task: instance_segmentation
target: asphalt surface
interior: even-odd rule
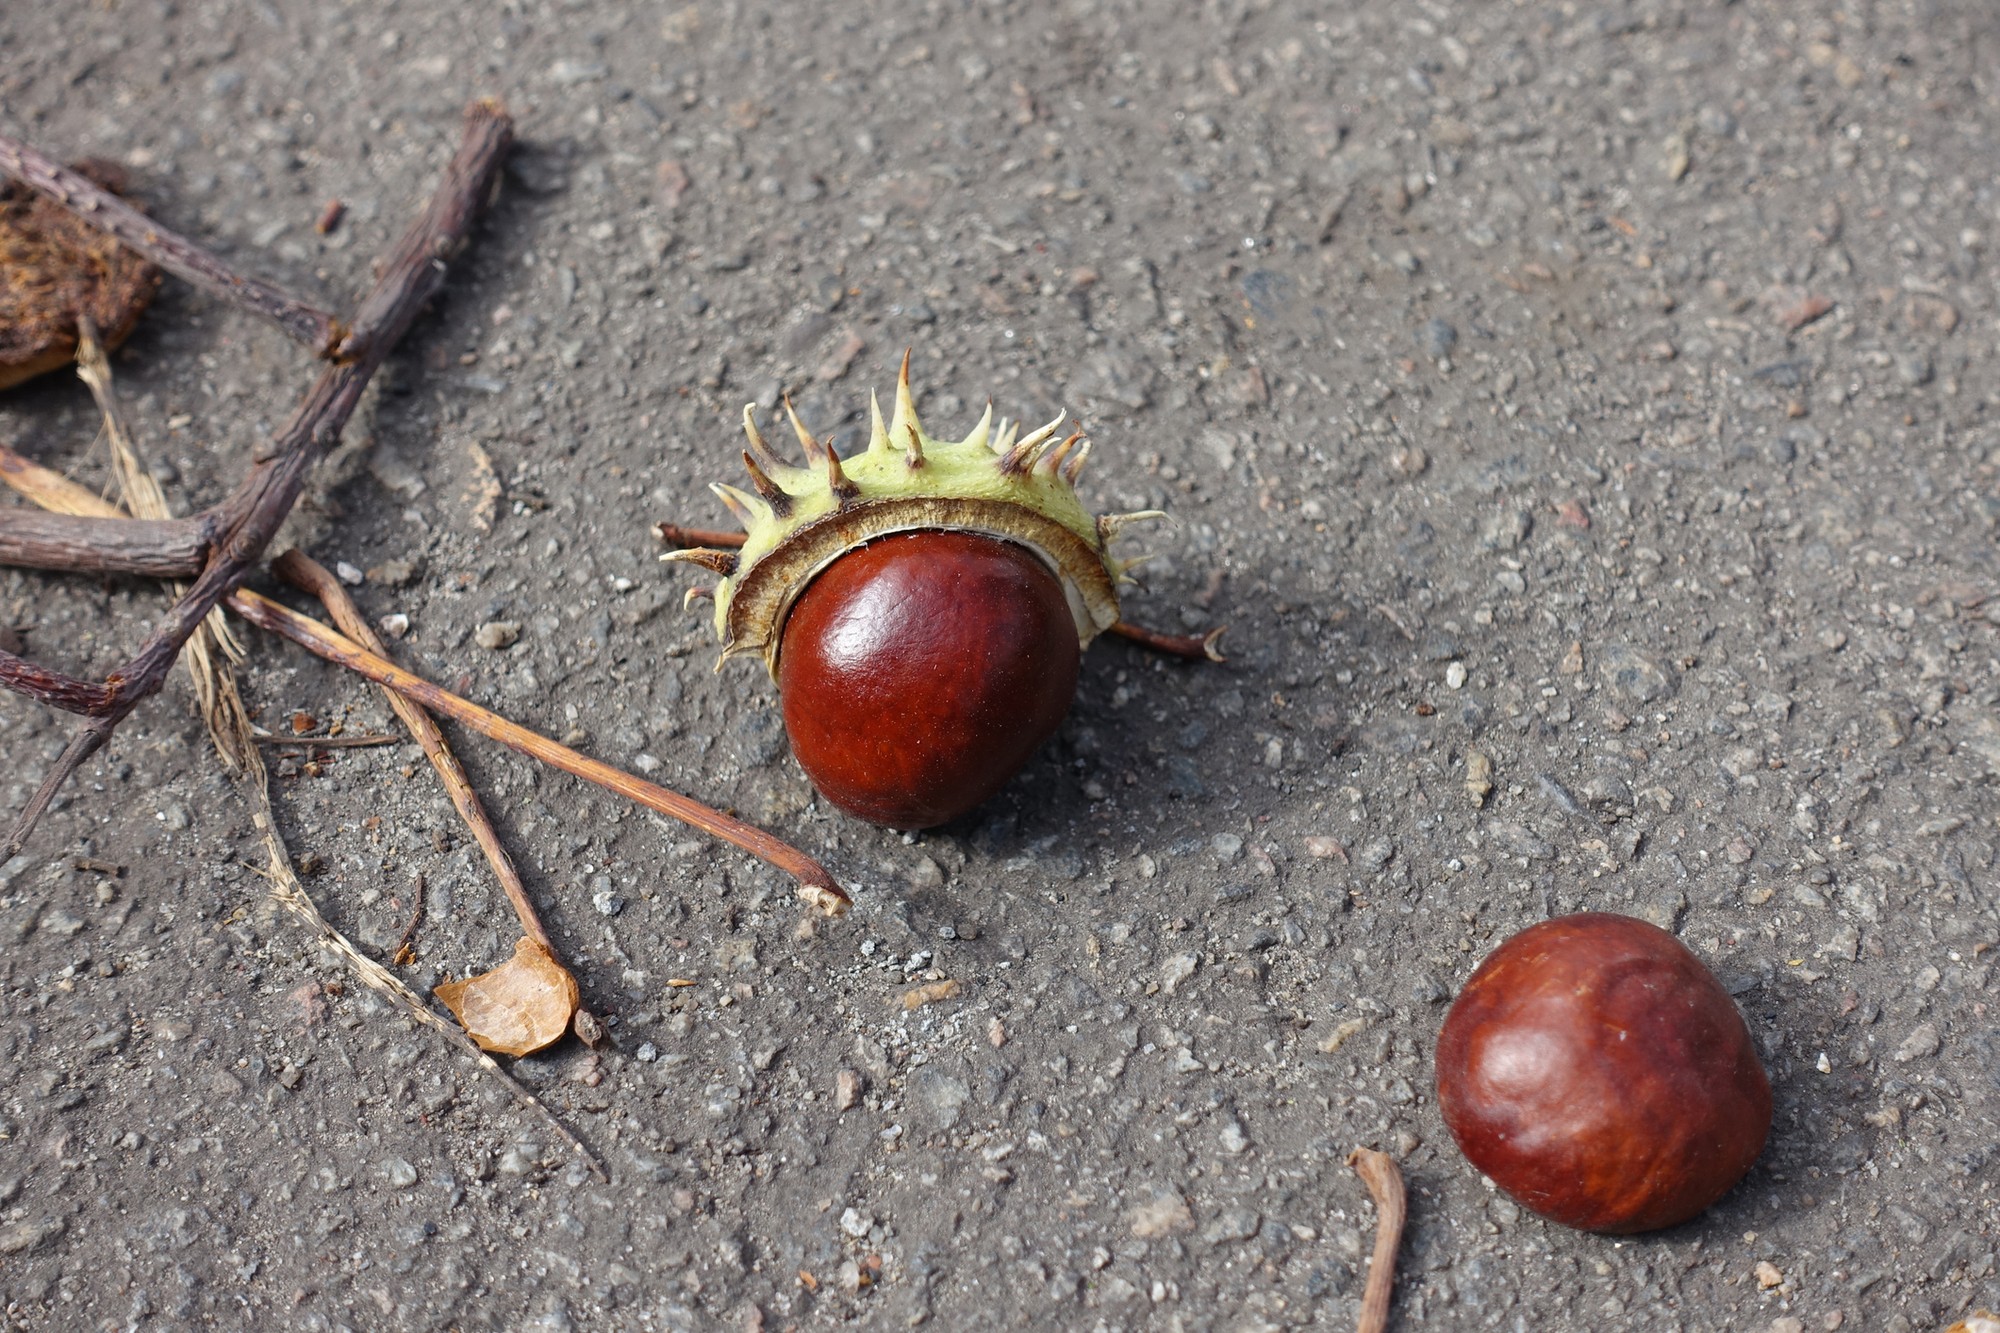
[[[129,2],[0,8],[0,125],[59,155],[122,161],[158,216],[241,264],[343,309],[437,177],[471,97],[505,97],[523,139],[487,219],[301,510],[295,540],[364,574],[363,609],[409,619],[399,658],[525,723],[764,824],[826,861],[857,896],[845,921],[812,924],[780,874],[465,735],[459,747],[612,1043],[523,1059],[513,1070],[605,1162],[608,1186],[478,1067],[383,1003],[267,900],[258,830],[176,682],[79,775],[26,854],[0,867],[0,1308],[20,1328],[1344,1328],[1355,1320],[1375,1215],[1345,1156],[1365,1143],[1395,1156],[1412,1189],[1396,1328],[1931,1330],[1999,1297],[1999,839],[2000,618],[1995,11],[1962,3],[1252,4],[491,4]],[[714,638],[648,531],[658,519],[716,526],[710,480],[737,480],[737,416],[782,394],[851,449],[906,347],[932,432],[1069,408],[1097,441],[1082,491],[1097,508],[1170,510],[1127,615],[1174,633],[1228,623],[1229,665],[1191,668],[1112,641],[1091,648],[1063,731],[1003,794],[959,824],[911,838],[855,823],[818,802],[787,753],[770,682],[747,662],[713,673]],[[1736,995],[1777,1093],[1771,1144],[1741,1187],[1689,1225],[1624,1240],[1568,1232],[1517,1209],[1463,1162],[1436,1113],[1430,1055],[1449,999],[1486,952],[1526,924],[1581,908],[1633,913],[1675,930]],[[506,904],[413,747],[271,754],[283,835],[329,919],[385,960],[423,896],[411,985],[496,965],[516,936]],[[143,447],[181,510],[219,499],[306,386],[311,368],[284,337],[171,280],[115,365]],[[5,572],[0,614],[40,660],[101,673],[120,661],[164,604],[154,585]],[[266,727],[393,727],[372,686],[254,636],[242,688]],[[0,395],[0,438],[94,486],[108,475],[87,395],[48,380]],[[62,720],[0,698],[0,797],[17,810],[68,734]],[[905,991],[946,980],[957,995],[906,1010]]]

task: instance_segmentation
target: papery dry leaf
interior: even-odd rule
[[[105,346],[114,348],[122,342],[153,297],[162,276],[157,268],[65,209],[17,183],[0,184],[0,389],[71,363],[78,344],[78,313],[88,314]],[[74,169],[114,193],[122,191],[124,172],[114,164],[85,160]]]
[[[1982,1308],[1974,1312],[1949,1328],[1945,1333],[2000,1333],[2000,1316]]]
[[[958,996],[962,989],[961,983],[954,979],[922,985],[905,991],[901,997],[902,1007],[908,1012],[929,1004],[943,1001]]]
[[[492,531],[499,503],[504,493],[490,456],[478,443],[470,443],[467,448],[473,464],[474,474],[464,498],[472,503],[472,522],[477,530],[485,534]]]
[[[574,978],[539,942],[525,936],[516,943],[514,956],[495,969],[462,981],[446,982],[433,991],[482,1049],[510,1056],[525,1056],[553,1044],[567,1032],[580,1003],[580,991]]]

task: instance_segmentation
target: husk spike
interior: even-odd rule
[[[802,421],[794,408],[788,394],[783,400],[786,413],[797,437],[804,451],[808,467],[821,463],[823,455],[831,452],[818,441]]]
[[[902,439],[907,429],[921,430],[914,404],[909,378],[910,351],[905,350],[899,373],[894,410],[888,433],[892,439]]]
[[[735,575],[739,559],[735,552],[703,548],[693,548],[665,553],[659,557],[664,562],[676,562],[696,565],[726,578]]]
[[[772,450],[755,422],[755,404],[746,404],[743,413],[743,427],[750,446],[749,453],[755,457],[760,468],[766,472],[777,471],[785,466]]]
[[[1069,454],[1085,439],[1083,431],[1079,428],[1052,448],[1048,449],[1036,460],[1035,469],[1049,475],[1055,475]]]
[[[1038,457],[1062,422],[1067,413],[1060,413],[1054,420],[1013,445],[1001,459],[999,469],[1003,475],[1031,470]]]
[[[1120,535],[1124,529],[1142,522],[1166,518],[1164,511],[1148,510],[1100,516],[1095,520],[1100,540],[1106,547]]]
[[[965,438],[963,445],[968,448],[979,448],[986,447],[989,439],[993,414],[992,404],[989,400],[982,416],[974,428]]]
[[[907,429],[906,464],[912,470],[923,467],[926,462],[922,446],[921,433],[914,423]]]
[[[744,463],[758,494],[768,505],[775,518],[787,518],[793,509],[793,498],[770,477],[750,451],[746,450],[742,455]]]
[[[824,446],[825,466],[829,489],[839,503],[843,504],[859,495],[861,490],[845,474],[841,466],[841,461],[834,452],[829,443]]]
[[[1078,482],[1091,450],[1092,443],[1090,439],[1085,438],[1063,466],[1062,475],[1067,482],[1073,486]]]
[[[888,430],[884,424],[877,395],[871,390],[870,397],[870,449],[887,452],[893,449],[893,444]]]
[[[770,516],[770,506],[761,500],[725,483],[711,483],[710,489],[723,503],[747,530],[756,525],[759,520]]]

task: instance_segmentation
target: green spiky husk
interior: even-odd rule
[[[790,419],[808,458],[805,467],[779,461],[761,435],[751,406],[744,409],[745,459],[755,491],[718,484],[712,488],[746,528],[744,545],[734,552],[699,549],[670,552],[661,558],[699,564],[724,576],[712,591],[724,658],[758,652],[775,678],[783,618],[814,575],[852,548],[891,533],[941,529],[977,532],[1023,545],[1038,555],[1061,580],[1083,645],[1119,619],[1118,588],[1138,561],[1112,557],[1109,545],[1121,527],[1157,513],[1092,517],[1073,489],[1090,445],[1079,431],[1059,438],[1057,421],[1019,440],[1012,425],[993,430],[991,407],[963,440],[939,440],[925,432],[915,413],[905,358],[892,419],[885,427],[878,404],[871,400],[872,428],[869,446],[847,459],[838,458],[792,415]]]

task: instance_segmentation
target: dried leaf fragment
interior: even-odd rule
[[[492,531],[499,503],[504,493],[490,456],[478,443],[469,443],[468,450],[473,466],[473,476],[464,498],[472,504],[472,523],[480,533],[488,533]]]
[[[525,936],[516,943],[514,956],[495,969],[465,980],[444,983],[433,991],[482,1049],[507,1056],[525,1056],[553,1044],[567,1032],[580,1003],[580,990],[573,976],[537,941]]]
[[[913,1011],[923,1006],[956,997],[964,989],[958,980],[945,980],[912,988],[902,993],[901,1000],[904,1011]]]
[[[1346,1041],[1358,1034],[1366,1027],[1366,1020],[1357,1017],[1347,1019],[1340,1023],[1318,1045],[1319,1052],[1326,1054],[1333,1054],[1339,1051]]]
[[[1494,767],[1492,759],[1481,750],[1468,750],[1465,761],[1464,789],[1475,806],[1482,808],[1494,789],[1493,777]]]
[[[1788,331],[1796,331],[1816,321],[1834,308],[1834,301],[1816,294],[1789,291],[1776,294],[1774,298],[1775,314],[1779,323]]]
[[[160,270],[68,211],[19,184],[0,184],[0,389],[69,364],[78,348],[78,314],[88,315],[105,347],[114,348],[123,341],[155,294],[160,281]],[[122,192],[124,172],[113,163],[77,162],[76,171],[115,193]]]

